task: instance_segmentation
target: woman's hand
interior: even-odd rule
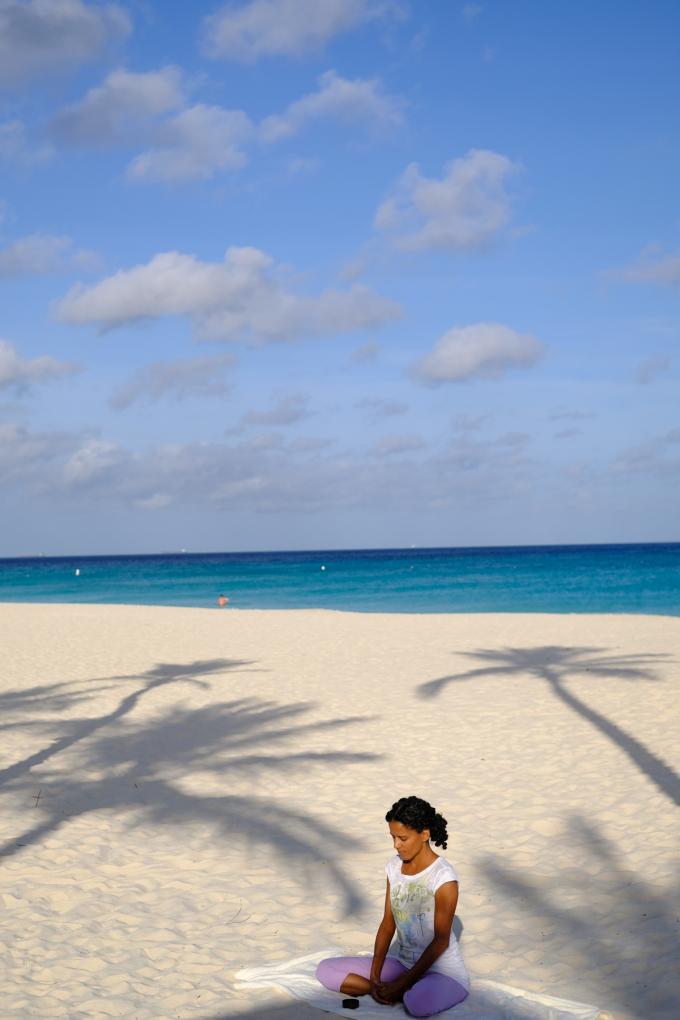
[[[408,990],[408,984],[403,976],[389,982],[371,981],[370,991],[373,999],[381,1004],[394,1004],[401,1001],[404,993]]]
[[[380,1004],[387,1004],[382,996],[381,987],[381,981],[371,978],[369,991],[372,998]]]

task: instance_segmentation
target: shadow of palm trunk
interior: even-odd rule
[[[613,741],[641,772],[645,774],[657,787],[664,794],[677,805],[680,805],[680,778],[671,767],[634,737],[605,716],[593,709],[562,685],[558,677],[546,673],[546,677],[549,681],[555,694],[565,704],[594,726],[609,739]]]
[[[445,687],[463,682],[473,682],[488,677],[532,676],[546,682],[554,694],[568,707],[590,723],[617,746],[641,772],[649,778],[663,794],[676,804],[680,804],[680,777],[672,767],[633,736],[584,702],[566,688],[563,682],[570,676],[580,676],[587,672],[591,679],[605,679],[631,681],[654,681],[658,679],[652,666],[669,657],[660,654],[650,655],[609,656],[601,654],[607,649],[588,647],[539,646],[526,648],[483,649],[473,652],[458,653],[466,658],[480,660],[486,664],[474,669],[429,680],[418,685],[418,695],[425,700],[440,696]]]
[[[615,1008],[645,1020],[676,1020],[680,1001],[680,972],[677,967],[677,950],[680,921],[680,877],[655,885],[627,868],[615,848],[592,823],[576,815],[570,821],[565,837],[580,856],[586,854],[583,884],[574,888],[572,875],[560,882],[559,870],[543,878],[528,875],[505,865],[494,856],[489,856],[481,865],[482,872],[499,892],[517,903],[517,910],[526,918],[526,927],[538,932],[546,925],[555,928],[554,944],[581,960],[583,971],[574,973],[574,980],[598,985],[608,1008]],[[559,901],[566,892],[569,898],[569,905]]]

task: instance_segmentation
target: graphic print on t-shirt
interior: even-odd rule
[[[406,961],[415,962],[421,954],[427,928],[423,924],[424,919],[434,911],[434,894],[425,883],[412,882],[396,884],[391,888],[391,904],[393,916],[398,930],[398,940],[400,947],[400,956]]]

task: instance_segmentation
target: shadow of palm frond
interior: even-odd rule
[[[38,707],[43,711],[47,706],[51,711],[58,712],[68,710],[78,704],[91,698],[92,694],[83,688],[82,684],[76,681],[62,681],[56,683],[15,690],[7,690],[0,693],[0,712],[4,718],[8,713],[21,713],[25,711],[31,711]],[[7,729],[15,724],[7,723]]]
[[[555,942],[577,948],[600,986],[608,1005],[632,1015],[660,1020],[676,1020],[680,998],[680,970],[678,966],[678,937],[680,933],[680,868],[676,867],[677,876],[662,886],[655,886],[636,873],[625,869],[614,847],[593,824],[578,816],[571,820],[566,838],[588,851],[592,867],[586,866],[584,884],[574,889],[573,870],[560,886],[559,871],[540,880],[534,873],[529,877],[504,865],[491,855],[482,865],[482,871],[496,888],[520,903],[522,910],[532,915],[534,925],[550,923],[561,935]],[[595,913],[598,891],[607,905],[606,913]],[[655,972],[662,980],[654,980]]]
[[[142,683],[140,687],[122,699],[114,709],[101,715],[79,718],[70,718],[57,722],[63,734],[53,739],[49,744],[0,771],[0,786],[87,738],[97,731],[130,714],[142,698],[157,688],[170,684],[182,682],[201,687],[209,686],[200,677],[217,674],[251,665],[248,660],[213,659],[196,662],[196,671],[184,665],[162,663],[141,674],[128,674],[77,682],[64,682],[18,691],[5,692],[0,698],[0,709],[3,713],[18,712],[23,716],[36,706],[42,711],[64,712],[83,702],[95,699],[102,690],[101,681]],[[25,719],[8,725],[54,728],[55,719],[42,718],[30,722]],[[93,689],[94,684],[101,685]]]
[[[483,665],[461,673],[448,675],[421,684],[417,689],[421,698],[433,698],[451,684],[491,677],[533,676],[546,682],[555,695],[566,705],[594,726],[609,739],[676,805],[680,805],[680,778],[673,768],[636,738],[583,701],[564,685],[569,678],[588,674],[594,678],[655,682],[660,681],[653,667],[670,659],[666,654],[606,655],[606,648],[545,646],[528,648],[483,649],[473,652],[457,653],[466,658],[481,661]]]
[[[297,745],[303,736],[332,732],[368,721],[367,717],[352,716],[338,719],[307,721],[304,717],[314,708],[310,703],[284,704],[249,697],[197,708],[173,707],[149,719],[135,719],[132,713],[142,697],[161,685],[180,682],[206,684],[193,676],[192,667],[162,665],[137,678],[142,686],[123,697],[114,709],[101,716],[67,722],[67,732],[47,746],[5,770],[4,780],[13,792],[27,793],[37,785],[30,771],[40,765],[40,821],[0,849],[0,857],[10,857],[81,816],[104,810],[125,810],[130,827],[151,823],[181,827],[193,822],[211,826],[218,837],[268,844],[295,867],[304,882],[312,872],[328,875],[343,892],[347,909],[354,914],[361,907],[355,883],[351,882],[335,859],[333,849],[351,846],[349,839],[308,812],[296,810],[274,798],[259,796],[260,788],[267,789],[266,775],[307,769],[312,765],[343,765],[375,759],[374,753],[328,748],[306,751]],[[202,795],[186,788],[186,778],[193,773],[211,774],[212,778],[246,777],[252,781],[253,796]],[[249,665],[240,661],[218,660],[211,664],[199,663],[199,677]],[[60,767],[59,753],[71,751],[67,767]]]

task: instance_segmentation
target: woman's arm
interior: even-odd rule
[[[390,883],[387,879],[384,913],[375,938],[373,961],[371,969],[371,980],[378,982],[384,961],[396,929],[396,925],[392,913],[390,898]]]
[[[452,926],[458,899],[458,882],[447,882],[439,888],[435,894],[434,937],[413,966],[403,975],[394,981],[381,985],[382,1001],[397,1001],[412,985],[416,983],[449,946]]]
[[[384,913],[375,938],[374,951],[370,977],[371,985],[377,985],[380,981],[380,976],[387,953],[396,929],[396,926],[392,912],[390,898],[390,883],[388,878],[386,886]]]

